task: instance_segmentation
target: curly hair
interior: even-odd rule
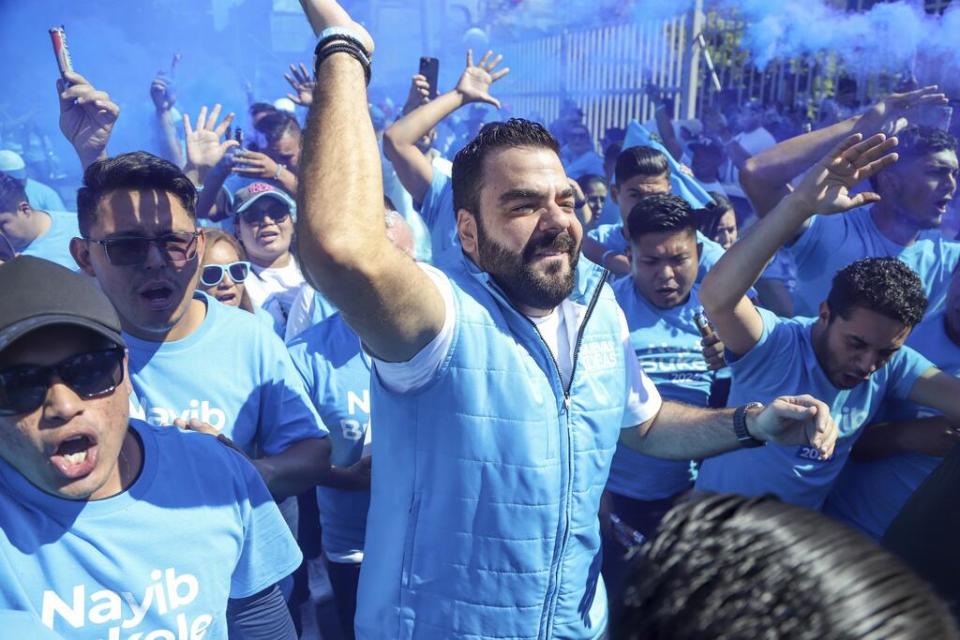
[[[627,228],[629,239],[635,240],[644,234],[685,230],[695,231],[697,227],[693,208],[682,198],[672,194],[650,194],[638,200],[631,210],[627,220]]]
[[[842,269],[834,276],[827,301],[830,313],[848,320],[854,308],[865,308],[912,327],[919,323],[925,314],[928,303],[921,280],[918,275],[899,259],[887,257],[874,257],[859,260]]]
[[[477,214],[479,210],[480,191],[483,178],[483,167],[486,157],[498,149],[524,147],[545,148],[559,154],[559,146],[556,140],[542,124],[519,118],[512,118],[505,122],[495,122],[484,125],[476,137],[456,154],[453,164],[452,181],[454,212],[464,209]]]
[[[699,640],[711,638],[730,640],[917,640],[932,638],[956,640],[960,635],[946,605],[900,561],[856,532],[816,512],[780,502],[774,497],[750,498],[733,495],[702,495],[676,506],[663,520],[654,539],[648,542],[633,556],[623,603],[615,614],[611,637],[615,640]]]

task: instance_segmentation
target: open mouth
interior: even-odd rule
[[[174,295],[174,289],[170,285],[158,283],[149,285],[141,290],[139,294],[148,308],[155,310],[160,310],[168,308],[172,303]]]
[[[50,461],[65,478],[72,479],[81,478],[91,473],[96,466],[98,457],[98,450],[96,442],[89,436],[81,434],[69,437],[61,442],[55,451],[50,457]]]
[[[940,214],[945,214],[949,205],[951,198],[946,198],[939,200],[934,203],[937,209]]]
[[[237,298],[236,294],[232,292],[228,293],[216,295],[218,301],[227,304],[231,304],[235,302]]]
[[[259,234],[258,239],[260,242],[267,243],[271,242],[276,239],[281,235],[278,232],[270,231]]]

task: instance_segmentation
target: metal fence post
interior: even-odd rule
[[[691,119],[696,117],[698,92],[700,77],[699,67],[701,54],[701,47],[696,38],[705,27],[705,17],[703,11],[703,0],[695,0],[693,7],[687,13],[683,52],[682,81],[681,88],[682,94],[681,119]]]

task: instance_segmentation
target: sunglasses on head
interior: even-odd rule
[[[212,264],[204,266],[201,272],[200,281],[204,286],[212,287],[218,285],[227,274],[234,283],[239,284],[243,283],[250,273],[251,265],[248,261],[238,261],[227,264]]]
[[[30,412],[42,405],[55,376],[82,398],[87,399],[113,392],[122,382],[124,377],[123,366],[124,350],[117,347],[87,352],[72,356],[56,364],[48,366],[32,365],[16,365],[0,371],[0,415],[14,415]]]
[[[285,209],[270,210],[264,211],[263,210],[257,211],[249,208],[240,214],[241,219],[247,224],[261,226],[264,224],[265,218],[269,217],[275,223],[279,224],[285,221],[289,218],[290,214],[289,210]]]
[[[88,240],[103,246],[108,261],[115,266],[126,266],[139,265],[145,263],[148,257],[151,245],[156,245],[166,262],[175,267],[181,267],[194,259],[197,254],[197,238],[201,233],[200,229],[189,232],[173,232],[154,237],[128,236],[122,236],[101,240]]]

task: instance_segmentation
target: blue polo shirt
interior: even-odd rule
[[[814,351],[811,330],[817,318],[783,319],[764,309],[757,309],[764,323],[761,338],[751,350],[739,358],[728,352],[727,359],[733,375],[728,405],[737,406],[752,401],[767,403],[782,395],[809,394],[827,404],[839,430],[839,437],[832,458],[823,461],[814,447],[769,444],[759,448],[737,450],[707,459],[702,463],[696,485],[698,490],[756,496],[773,493],[786,502],[816,509],[820,508],[847,459],[862,426],[869,423],[885,399],[906,399],[918,377],[935,365],[908,346],[903,347],[866,381],[851,389],[837,389],[822,370]]]
[[[876,539],[880,539],[914,492],[932,471],[939,465],[943,458],[912,452],[889,456],[872,462],[849,461],[838,478],[825,506],[825,512],[857,528]],[[960,347],[946,334],[944,311],[929,317],[914,330],[906,343],[918,352],[934,361],[940,369],[954,376],[960,375]],[[938,415],[936,411],[905,400],[892,399],[884,403],[874,422],[902,421]]]

